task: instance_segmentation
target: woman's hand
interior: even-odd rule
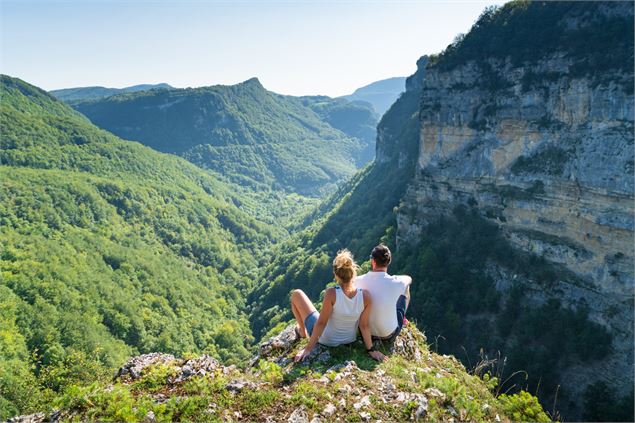
[[[371,357],[377,361],[387,361],[388,358],[383,354],[379,351],[373,350],[375,351],[370,351],[369,354]]]
[[[294,358],[294,362],[298,362],[302,361],[310,354],[311,350],[307,350],[307,348],[304,348],[299,351]]]

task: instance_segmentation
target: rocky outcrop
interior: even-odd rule
[[[114,381],[108,385],[77,390],[78,398],[67,398],[66,403],[73,405],[48,415],[44,413],[18,417],[10,421],[36,423],[48,421],[75,420],[178,421],[223,421],[310,422],[354,420],[359,421],[509,421],[513,410],[515,420],[549,421],[534,397],[495,397],[486,381],[468,373],[455,358],[430,352],[425,342],[427,338],[412,325],[408,325],[393,343],[376,345],[379,349],[391,354],[389,360],[380,364],[370,359],[360,343],[334,348],[318,347],[315,355],[301,363],[293,363],[292,358],[306,342],[294,336],[293,326],[262,344],[255,366],[242,370],[234,366],[224,366],[211,357],[203,356],[185,360],[158,353],[141,355],[130,360],[120,368]],[[517,412],[518,404],[523,404],[524,410]]]
[[[577,366],[564,371],[563,383],[573,396],[580,395],[588,384],[601,378],[618,387],[624,395],[633,386],[633,338],[634,234],[633,121],[634,105],[632,67],[611,69],[611,73],[599,75],[585,57],[576,56],[563,45],[561,49],[530,61],[516,62],[505,56],[461,62],[454,66],[432,64],[426,67],[421,89],[419,143],[415,177],[399,207],[397,240],[400,247],[416,244],[427,226],[460,205],[476,208],[483,217],[499,227],[511,245],[521,251],[542,257],[562,269],[560,281],[548,287],[530,277],[525,282],[532,293],[527,300],[538,304],[555,297],[573,308],[583,302],[591,308],[589,319],[610,328],[613,338],[612,352],[609,358],[593,365]],[[634,9],[618,3],[597,6],[597,15],[632,19]],[[588,15],[577,16],[570,14],[562,17],[566,27],[581,30],[590,23]],[[489,275],[495,278],[499,289],[504,290],[515,276],[499,267]]]
[[[289,353],[295,346],[300,339],[295,330],[295,323],[288,326],[277,335],[268,339],[260,344],[258,353],[249,361],[252,366],[260,360],[264,359],[275,362],[283,366],[292,362]],[[413,360],[418,361],[422,359],[421,345],[425,344],[427,340],[424,334],[416,330],[404,330],[400,335],[391,342],[377,340],[373,342],[376,347],[385,347],[389,349],[390,354],[395,354]],[[305,363],[325,363],[331,360],[330,348],[318,343],[309,356],[305,359]]]

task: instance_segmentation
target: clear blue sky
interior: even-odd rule
[[[503,1],[304,1],[174,1],[116,0],[106,1],[84,0],[58,1],[0,0],[1,30],[0,72],[21,78],[47,90],[70,87],[96,85],[120,87],[144,83],[166,82],[177,87],[193,87],[218,84],[233,84],[255,76],[270,90],[284,94],[303,95],[307,94],[344,95],[363,85],[380,79],[414,73],[416,60],[422,55],[439,52],[459,33],[467,32],[484,7]]]

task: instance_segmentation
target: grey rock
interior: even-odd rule
[[[6,420],[6,423],[56,423],[60,421],[69,417],[68,413],[61,410],[56,410],[51,413],[47,414],[40,412],[27,415],[16,416]]]
[[[287,421],[289,423],[309,423],[309,418],[304,406],[301,406],[293,411],[291,415],[289,417]]]
[[[6,420],[6,423],[42,423],[47,421],[45,413],[36,413],[28,415],[17,416]]]
[[[260,344],[258,358],[267,358],[274,355],[278,356],[288,352],[299,339],[295,331],[295,323],[288,326],[281,332],[277,335]],[[255,362],[257,362],[256,358]]]
[[[336,406],[331,403],[328,403],[322,412],[322,415],[329,417],[333,415],[336,411],[337,410]]]
[[[303,361],[302,364],[307,365],[312,365],[324,363],[328,362],[331,358],[331,356],[328,347],[318,344],[311,352]]]
[[[153,411],[148,411],[143,421],[146,423],[151,423],[156,421],[155,415]]]
[[[253,390],[257,388],[257,386],[254,382],[242,380],[232,380],[226,385],[226,389],[231,392],[236,393],[243,391],[245,389]]]
[[[351,372],[359,369],[355,361],[351,360],[349,360],[342,364],[337,364],[333,366],[330,367],[327,371],[327,372],[331,371],[338,372],[342,371],[343,372]]]
[[[427,388],[423,391],[425,395],[439,400],[437,401],[444,402],[446,399],[446,395],[442,392],[436,388],[433,387]]]
[[[360,401],[353,404],[353,408],[356,410],[361,410],[359,409],[367,407],[371,404],[369,396],[364,396]]]
[[[417,400],[418,406],[415,412],[415,420],[423,419],[426,416],[428,408],[428,401],[426,397],[421,395],[416,398],[418,399]]]
[[[143,370],[149,366],[159,364],[163,364],[175,362],[176,358],[172,354],[155,353],[151,353],[138,356],[131,359],[118,370],[116,378],[128,378],[135,380],[141,377]]]
[[[217,369],[222,367],[219,362],[219,361],[212,357],[207,355],[200,355],[202,356],[187,360],[181,365],[177,374],[171,381],[171,383],[179,383],[184,381],[193,376],[204,376],[212,372]]]
[[[359,414],[360,418],[364,421],[369,421],[371,418],[371,414],[367,412],[360,412]]]

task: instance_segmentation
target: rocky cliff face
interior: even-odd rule
[[[513,68],[507,63],[491,63],[492,68],[510,88],[492,94],[479,87],[478,82],[483,76],[481,69],[473,64],[448,72],[429,71],[423,91],[417,185],[409,196],[429,210],[422,216],[427,216],[444,207],[443,203],[475,200],[486,216],[495,220],[508,231],[510,240],[519,248],[543,254],[552,261],[561,263],[601,291],[625,294],[631,294],[633,247],[633,97],[627,86],[633,75],[625,76],[609,84],[595,86],[588,78],[573,78],[566,76],[569,64],[565,58],[553,58],[532,68]],[[556,80],[523,87],[523,79],[528,73],[544,74],[547,69],[556,69],[563,74]],[[416,228],[404,232],[404,238],[416,236]]]
[[[588,383],[601,378],[625,393],[633,386],[633,282],[634,242],[633,116],[634,110],[632,66],[614,68],[603,74],[563,47],[559,50],[519,64],[507,57],[468,60],[455,66],[444,66],[443,59],[426,67],[421,94],[418,156],[415,175],[399,209],[397,238],[400,248],[416,244],[428,225],[460,204],[475,207],[484,218],[496,224],[513,247],[524,252],[540,256],[561,269],[559,280],[547,287],[533,277],[524,281],[532,293],[526,301],[540,305],[552,297],[573,308],[583,302],[590,307],[589,318],[609,328],[613,336],[612,352],[607,359],[593,365],[575,366],[564,370],[562,383],[575,394],[581,394]],[[632,6],[605,4],[595,10],[609,20],[615,16],[632,18]],[[504,291],[515,277],[499,265],[487,270],[497,280],[497,288]],[[569,27],[582,30],[589,21],[569,13],[560,19]],[[378,142],[378,160],[391,158],[380,147],[381,133]]]

